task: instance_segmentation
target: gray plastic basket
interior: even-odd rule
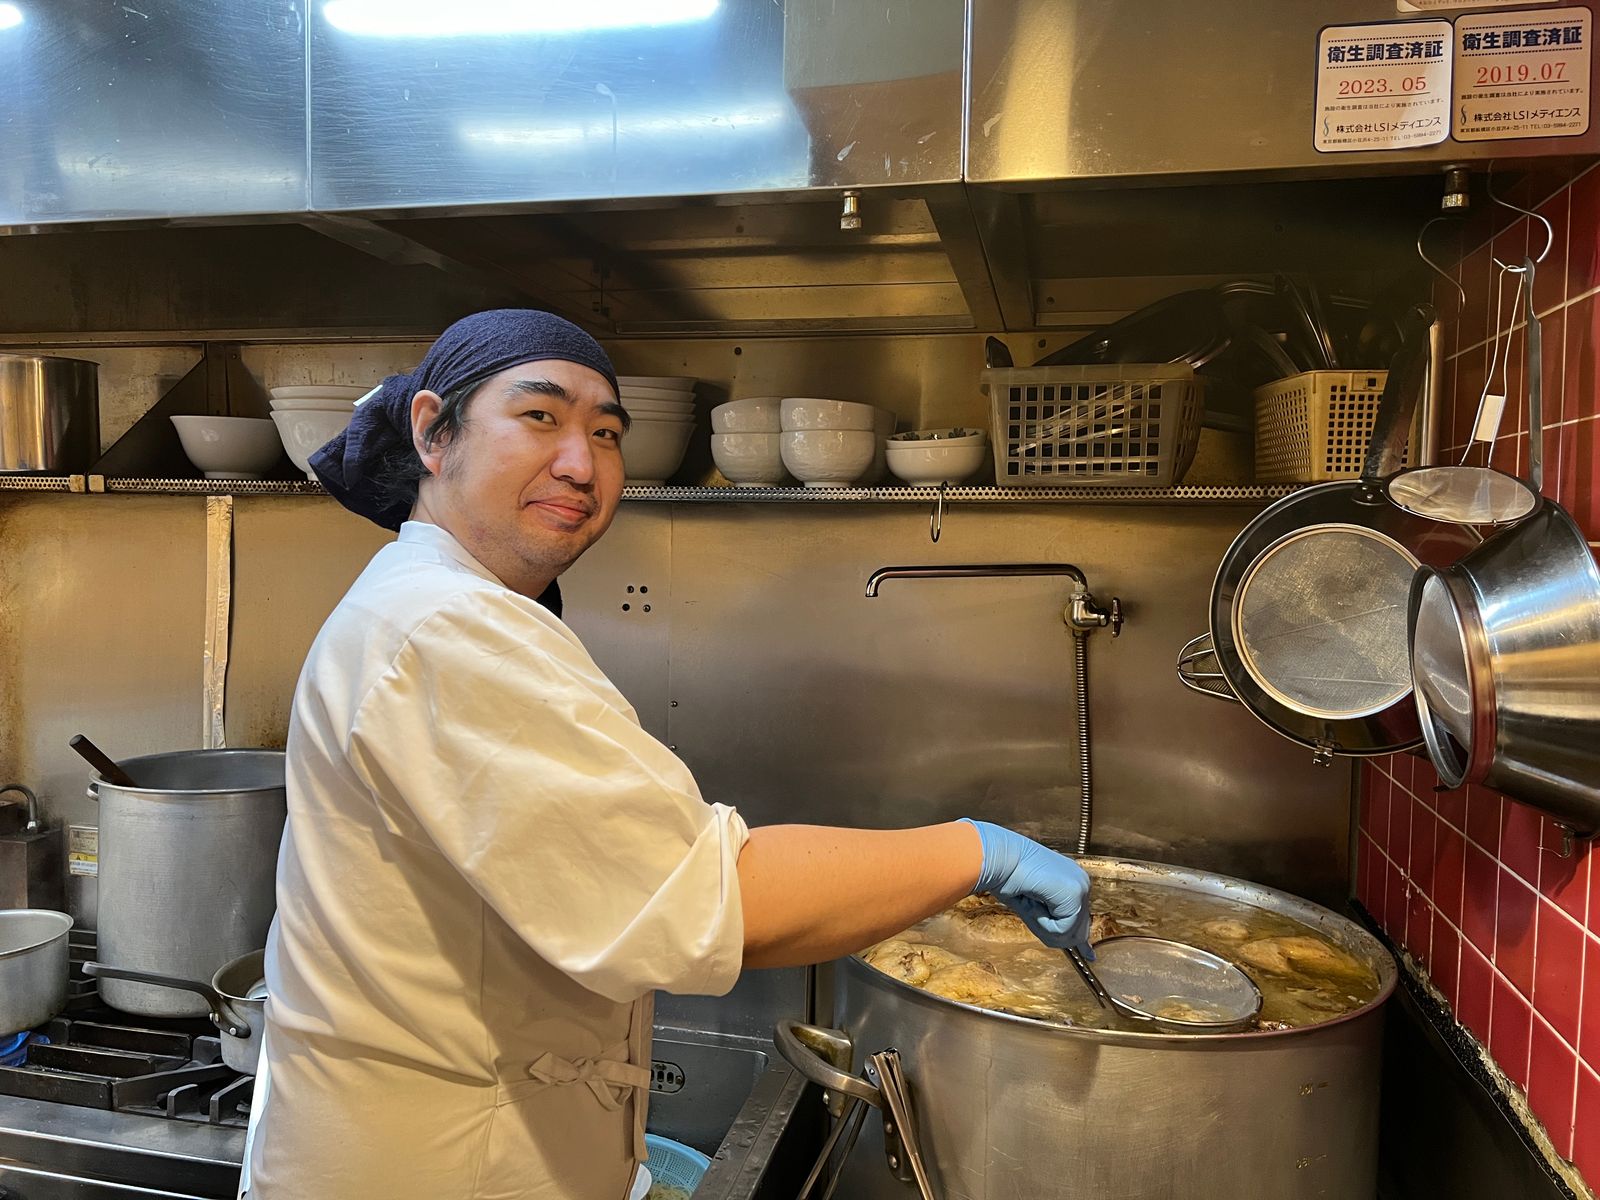
[[[997,485],[1016,487],[1097,486],[1169,487],[1178,484],[1194,459],[1204,410],[1203,380],[1183,364],[1111,364],[1107,365],[992,369],[981,375],[991,403],[991,435]]]

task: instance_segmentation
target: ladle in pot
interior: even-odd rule
[[[119,765],[84,735],[80,733],[73,736],[69,741],[69,747],[82,757],[99,772],[102,779],[118,787],[135,788],[139,786]]]
[[[1218,955],[1170,939],[1125,934],[1096,943],[1096,970],[1074,949],[1068,948],[1065,955],[1102,1006],[1130,1019],[1185,1032],[1222,1032],[1247,1027],[1259,1012],[1264,1000],[1258,988],[1240,968]],[[1172,1006],[1184,1006],[1200,1015],[1193,1017],[1172,1016]]]

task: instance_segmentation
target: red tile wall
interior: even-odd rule
[[[1581,843],[1573,857],[1562,858],[1554,822],[1516,802],[1476,786],[1444,793],[1426,756],[1396,755],[1363,765],[1355,889],[1357,897],[1391,937],[1414,957],[1451,1004],[1457,1018],[1523,1092],[1560,1154],[1575,1164],[1590,1184],[1600,1188],[1600,861],[1600,851]],[[1563,185],[1537,209],[1554,225],[1554,243],[1539,270],[1534,295],[1543,330],[1545,492],[1570,510],[1596,548],[1600,540],[1600,169],[1588,169]],[[1441,424],[1457,458],[1467,441],[1491,352],[1497,270],[1492,257],[1517,258],[1544,245],[1543,227],[1520,217],[1459,263],[1456,276],[1467,290],[1467,304],[1446,335],[1450,361],[1445,390],[1453,403]],[[1521,332],[1512,337],[1507,412],[1495,448],[1494,465],[1515,470],[1526,466],[1528,437]],[[1442,285],[1437,299],[1442,313],[1454,311],[1455,300]],[[1502,303],[1509,314],[1515,281],[1508,279]]]

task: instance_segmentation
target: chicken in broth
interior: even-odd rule
[[[1162,937],[1193,945],[1230,960],[1250,976],[1264,996],[1257,1024],[1269,1030],[1314,1025],[1363,1007],[1377,996],[1380,982],[1372,967],[1302,921],[1254,905],[1181,888],[1134,880],[1096,879],[1091,890],[1091,942],[1128,934]],[[862,953],[863,961],[894,978],[952,1000],[1045,1021],[1102,1028],[1140,1028],[1137,1024],[1101,1009],[1060,951],[1043,946],[1008,908],[988,896],[973,896]]]

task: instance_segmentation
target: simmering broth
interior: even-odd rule
[[[1380,984],[1374,969],[1305,923],[1249,903],[1145,881],[1099,878],[1092,884],[1093,941],[1120,934],[1143,934],[1188,943],[1228,959],[1247,973],[1264,995],[1258,1023],[1262,1028],[1290,1028],[1318,1024],[1360,1008],[1376,998]],[[964,1003],[1056,1023],[1118,1029],[1149,1028],[1101,1009],[1060,951],[1043,946],[1013,913],[988,897],[972,897],[861,954],[867,963],[904,982]]]

